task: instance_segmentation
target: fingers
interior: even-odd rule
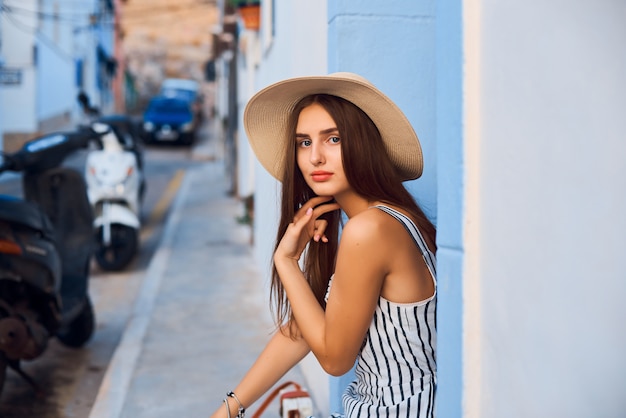
[[[313,215],[313,208],[309,207],[308,207],[302,215],[298,217],[299,216],[294,216],[294,222],[291,224],[299,230],[300,230],[305,227],[312,217]]]
[[[305,231],[310,240],[312,237],[315,241],[319,241],[326,227],[327,223],[325,220],[315,220],[314,217],[315,211],[313,208],[309,207],[299,219],[295,220],[290,226],[290,227],[295,233],[300,234]]]
[[[324,235],[325,230],[328,224],[327,220],[322,219],[321,220],[317,220],[315,223],[313,239],[314,241],[319,242],[320,240],[323,242],[328,242],[328,238]]]
[[[313,208],[314,210],[313,216],[317,218],[323,214],[336,210],[340,208],[339,204],[335,202],[328,204],[323,203],[328,202],[333,199],[332,196],[317,196],[307,201],[296,213],[294,217],[294,222],[300,219],[309,208]]]
[[[301,217],[302,217],[308,208],[315,208],[324,203],[332,200],[332,196],[317,196],[310,199],[298,209],[294,217],[294,221],[297,221]]]
[[[321,215],[330,211],[338,209],[338,204],[336,208],[326,208],[323,210],[308,208],[305,213],[301,218],[294,222],[294,227],[299,231],[306,229],[308,236],[312,238],[316,242],[322,241],[323,242],[328,242],[328,238],[324,234],[329,222],[324,219],[316,219]]]
[[[340,209],[340,205],[335,202],[331,203],[324,203],[332,200],[332,196],[317,196],[306,202],[297,212],[294,217],[293,225],[299,233],[305,229],[308,236],[317,242],[328,242],[328,238],[324,235],[328,222],[324,219],[318,219],[324,214]]]

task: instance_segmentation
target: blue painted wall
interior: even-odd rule
[[[430,218],[438,224],[438,180],[436,92],[436,36],[435,1],[402,1],[382,2],[374,0],[341,0],[328,2],[328,72],[347,71],[358,73],[368,79],[393,100],[404,112],[413,125],[420,139],[425,159],[425,169],[422,178],[406,184]],[[340,378],[331,378],[330,389],[330,400],[331,412],[341,410],[341,394],[353,377],[352,372]]]
[[[437,406],[439,416],[453,418],[462,416],[462,325],[463,301],[462,297],[463,245],[463,191],[464,177],[463,134],[462,119],[463,115],[462,78],[462,5],[460,0],[439,0],[437,4],[436,57],[437,76],[436,91],[437,102],[436,111],[438,186],[437,202],[438,206],[438,251],[437,255],[438,271],[438,375]]]
[[[425,157],[425,171],[421,179],[407,184],[429,217],[435,222],[437,215],[436,189],[435,92],[435,1],[403,2],[381,2],[373,0],[349,1],[328,1],[329,25],[328,32],[328,60],[329,72],[348,71],[359,73],[372,82],[399,105],[413,125],[420,139]]]

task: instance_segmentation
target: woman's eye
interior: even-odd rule
[[[339,137],[335,136],[332,137],[331,138],[330,136],[329,141],[332,143],[336,144],[340,142],[341,141]]]
[[[298,146],[301,147],[307,147],[311,145],[311,140],[306,139],[298,141]]]

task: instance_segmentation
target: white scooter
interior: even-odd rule
[[[114,123],[121,120],[102,120],[92,123],[92,129],[97,132],[107,132],[101,138],[102,149],[95,149],[89,152],[86,163],[86,180],[88,188],[88,197],[94,209],[94,226],[97,244],[94,254],[97,263],[103,270],[116,271],[125,268],[133,259],[138,252],[141,223],[140,218],[140,209],[142,198],[144,181],[137,152],[127,146],[135,139],[125,136],[130,134]]]

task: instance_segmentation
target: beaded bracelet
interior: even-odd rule
[[[244,418],[245,416],[245,409],[234,392],[231,391],[227,393],[227,397],[231,397],[237,401],[238,405],[238,412],[236,418]],[[230,414],[229,417],[230,418]]]

